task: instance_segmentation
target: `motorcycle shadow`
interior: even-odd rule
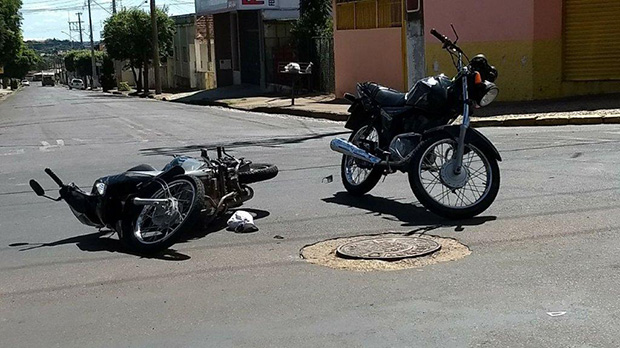
[[[119,253],[136,256],[142,258],[155,259],[167,261],[181,261],[190,260],[190,256],[179,252],[173,249],[169,249],[153,254],[143,254],[127,249],[117,238],[114,231],[107,230],[103,230],[92,233],[63,239],[52,242],[44,243],[31,243],[23,242],[10,244],[9,247],[21,247],[20,251],[26,251],[48,247],[54,247],[64,245],[75,244],[80,250],[90,252],[102,252]],[[198,222],[193,232],[189,233],[178,241],[178,243],[188,242],[192,240],[202,238],[212,233],[221,231],[227,228],[227,220],[234,213],[234,209],[219,218],[205,225]],[[271,215],[268,211],[256,209],[241,209],[252,214],[254,221]]]
[[[484,224],[485,222],[497,220],[495,216],[481,216],[463,220],[450,220],[436,215],[426,209],[422,206],[411,203],[403,203],[395,199],[374,196],[368,194],[361,196],[353,196],[346,192],[337,192],[332,197],[321,199],[325,202],[361,209],[367,210],[370,214],[374,213],[386,220],[403,222],[402,226],[411,227],[421,227],[413,231],[416,233],[425,232],[442,227],[455,227],[455,231],[459,232],[464,230],[463,226],[474,226]]]
[[[236,210],[242,210],[250,213],[255,221],[266,217],[270,215],[270,212],[263,210],[259,209],[247,208],[241,208],[228,211],[222,216],[212,220],[203,222],[201,226],[197,223],[197,228],[191,233],[189,233],[183,238],[178,242],[187,242],[196,239],[202,238],[212,233],[219,232],[227,229],[228,227],[227,220],[233,215]]]
[[[115,232],[108,230],[103,230],[92,233],[68,238],[48,243],[15,243],[8,246],[13,247],[23,247],[18,251],[27,251],[47,247],[52,247],[71,244],[75,244],[80,250],[90,252],[106,252],[127,254],[143,258],[154,259],[169,261],[182,261],[189,260],[191,257],[172,249],[168,249],[156,254],[144,254],[131,251],[124,247],[119,240],[113,237]]]

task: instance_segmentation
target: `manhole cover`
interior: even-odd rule
[[[339,256],[343,257],[359,259],[384,260],[397,260],[422,256],[432,253],[440,249],[441,245],[433,240],[427,238],[417,237],[379,237],[375,238],[359,240],[347,243],[342,245],[337,248],[336,252]]]

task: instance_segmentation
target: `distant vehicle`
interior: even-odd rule
[[[24,86],[30,86],[30,82],[27,80],[25,79],[21,81],[21,84]]]
[[[55,81],[53,75],[43,75],[42,80],[42,86],[46,86],[48,85],[53,86],[55,85]]]
[[[83,80],[79,79],[72,79],[69,84],[69,89],[74,89],[72,88],[80,89],[84,89],[84,84]]]

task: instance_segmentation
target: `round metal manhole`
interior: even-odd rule
[[[369,239],[359,240],[343,244],[336,249],[337,256],[348,258],[359,259],[382,260],[390,261],[423,256],[435,252],[441,248],[440,244],[430,239],[421,237],[378,237]]]
[[[304,246],[300,251],[301,258],[310,263],[343,270],[364,272],[375,271],[393,271],[406,269],[419,268],[434,264],[459,260],[471,254],[471,250],[467,246],[452,238],[424,234],[408,235],[402,232],[387,232],[379,234],[342,237],[325,240]],[[376,258],[379,254],[368,254],[372,258],[361,258],[343,257],[343,252],[358,255],[363,254],[362,249],[367,251],[378,248],[369,245],[369,241],[377,240],[387,240],[379,250],[388,258]],[[405,238],[408,242],[412,239],[419,239],[415,244],[402,243],[401,238]],[[441,247],[433,251],[429,247],[435,243]],[[422,254],[422,246],[428,246],[427,252]],[[421,252],[415,257],[405,255],[413,255],[417,252]],[[355,248],[357,252],[352,251]]]

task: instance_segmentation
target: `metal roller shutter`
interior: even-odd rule
[[[603,80],[620,80],[620,0],[564,0],[564,19],[563,66],[564,80],[580,81]]]

